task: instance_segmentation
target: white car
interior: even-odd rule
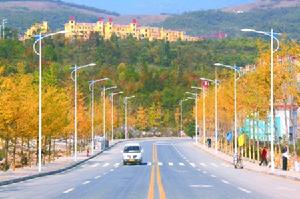
[[[143,150],[139,143],[129,143],[125,145],[123,151],[123,164],[126,165],[128,163],[141,164],[142,162],[142,158]]]

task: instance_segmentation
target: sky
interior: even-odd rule
[[[236,5],[252,2],[255,0],[63,0],[63,1],[75,3],[89,6],[103,9],[120,13],[125,15],[128,14],[153,14],[168,13],[177,14],[188,11],[215,9]]]

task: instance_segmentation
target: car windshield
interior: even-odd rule
[[[138,146],[127,146],[124,148],[124,152],[127,153],[139,153],[140,151],[140,147]]]

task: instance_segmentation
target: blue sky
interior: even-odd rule
[[[149,14],[172,13],[181,13],[187,11],[201,10],[210,9],[222,8],[228,6],[236,5],[246,3],[252,2],[255,0],[63,0],[69,2],[86,5],[99,8],[117,12],[121,14]]]

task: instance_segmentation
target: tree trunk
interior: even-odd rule
[[[24,159],[23,146],[24,140],[22,135],[21,139],[21,163],[22,169],[24,165],[23,166],[24,161],[22,161]]]
[[[8,135],[5,140],[5,171],[7,166],[8,168],[8,160],[9,146],[9,142]]]
[[[13,153],[13,171],[15,171],[16,155],[16,143],[17,145],[16,141],[17,143],[17,139],[15,136],[14,140]]]
[[[48,144],[49,142],[48,151],[48,161],[50,164],[51,160],[51,136],[49,136],[49,139]]]
[[[27,157],[29,166],[31,167],[31,158],[30,145],[30,140],[28,137],[27,142]]]

